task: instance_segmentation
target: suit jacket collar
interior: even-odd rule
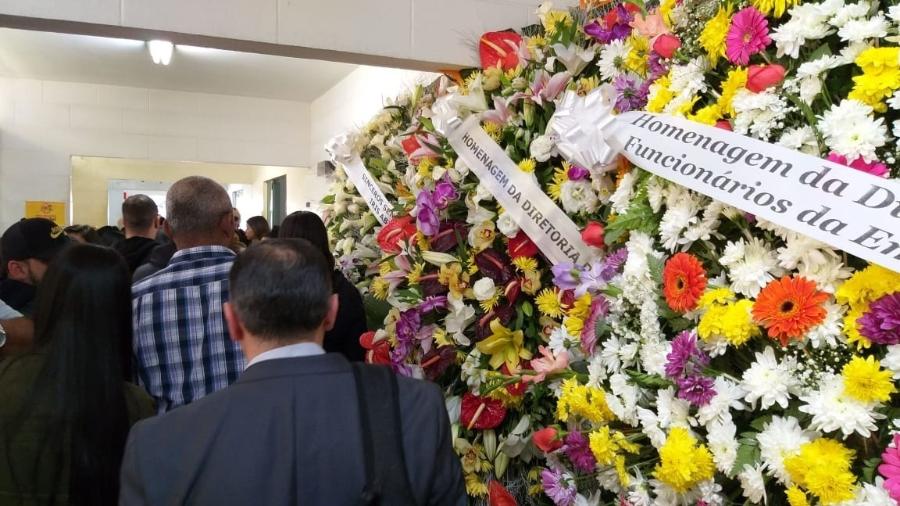
[[[244,383],[286,376],[327,374],[349,372],[351,368],[350,362],[342,355],[337,352],[320,355],[269,360],[254,364],[241,375],[236,383]]]

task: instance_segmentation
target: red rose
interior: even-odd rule
[[[727,120],[720,120],[716,122],[715,127],[721,129],[729,131],[732,131],[732,127],[730,122]]]
[[[520,35],[511,31],[505,31],[501,32],[489,32],[484,34],[479,41],[479,51],[482,68],[487,68],[499,66],[504,70],[508,70],[516,68],[519,64],[518,48],[522,40]]]
[[[680,39],[677,36],[669,34],[664,34],[657,37],[653,44],[653,50],[661,56],[665,58],[671,58],[680,47],[681,45]]]
[[[489,506],[518,506],[516,499],[507,491],[505,487],[496,480],[492,480],[489,484],[489,490],[488,494],[489,498]]]
[[[462,426],[470,430],[472,429],[485,430],[496,428],[502,423],[506,416],[507,411],[500,400],[483,397],[467,392],[462,398],[460,414],[460,422]]]
[[[388,253],[395,254],[401,252],[400,243],[407,241],[417,233],[416,225],[413,217],[407,215],[394,218],[385,225],[382,228],[377,235],[377,241],[382,250]]]
[[[604,239],[605,228],[602,224],[596,221],[590,221],[581,232],[582,240],[588,245],[599,248],[603,248],[605,244]]]
[[[533,433],[532,438],[533,443],[544,453],[550,453],[562,447],[563,441],[559,438],[557,429],[552,427],[547,427]]]
[[[754,65],[749,67],[746,88],[754,93],[758,93],[770,87],[778,84],[782,82],[785,76],[785,69],[781,65],[775,64],[767,65]]]
[[[360,336],[359,341],[361,346],[366,350],[365,357],[366,362],[372,364],[390,364],[390,345],[387,339],[383,339],[374,343],[375,331],[368,331]]]
[[[517,235],[510,239],[508,243],[509,256],[513,259],[520,257],[532,257],[538,254],[538,248],[525,232],[520,230]]]

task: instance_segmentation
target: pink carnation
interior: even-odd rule
[[[732,23],[726,38],[726,55],[731,62],[740,65],[747,65],[751,56],[764,50],[772,42],[768,35],[768,23],[765,17],[754,7],[747,7],[736,13],[732,19]]]
[[[832,151],[827,158],[830,161],[856,169],[876,176],[883,177],[887,175],[888,171],[888,167],[879,161],[867,162],[861,157],[857,158],[852,162],[848,162],[847,158]]]

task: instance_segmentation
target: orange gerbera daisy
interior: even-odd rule
[[[799,339],[811,329],[825,320],[826,310],[822,305],[829,296],[817,288],[815,283],[802,277],[784,277],[770,282],[760,293],[752,309],[753,318],[767,329],[769,337],[779,340],[784,347],[793,339]]]
[[[666,301],[670,308],[676,311],[683,312],[694,310],[707,285],[707,280],[705,271],[700,261],[693,255],[681,252],[675,255],[667,261],[663,271],[663,290]]]

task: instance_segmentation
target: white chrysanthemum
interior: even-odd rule
[[[855,100],[845,99],[839,104],[833,106],[820,117],[819,127],[824,137],[826,144],[834,151],[850,160],[855,160],[860,157],[870,162],[876,159],[876,149],[885,145],[888,133],[882,118],[874,119],[872,107]]]
[[[756,297],[763,287],[778,276],[782,275],[784,271],[778,264],[776,252],[768,247],[761,238],[755,237],[747,241],[743,239],[737,242],[728,242],[719,263],[728,268],[728,274],[731,281],[731,289],[735,292],[748,297]]]
[[[561,186],[561,202],[564,210],[570,214],[589,213],[595,211],[599,205],[599,201],[596,194],[593,189],[590,181],[584,180],[566,181]]]
[[[668,184],[663,178],[652,176],[647,183],[646,188],[648,200],[652,210],[658,213],[661,209],[667,194]],[[630,171],[628,175],[633,174]]]
[[[642,432],[647,436],[651,443],[655,448],[659,448],[666,442],[666,434],[660,426],[660,421],[656,413],[648,409],[639,407],[637,410],[637,416],[640,422]]]
[[[828,301],[824,306],[826,310],[826,316],[822,323],[813,328],[806,334],[812,347],[817,349],[826,347],[833,348],[841,344],[847,342],[842,332],[844,313],[844,307]]]
[[[670,387],[663,390],[659,390],[656,403],[659,426],[664,429],[675,427],[690,428],[692,420],[690,416],[690,403],[685,400],[677,398],[674,388]]]
[[[796,269],[801,263],[816,264],[824,263],[828,256],[835,257],[839,256],[834,251],[825,244],[817,240],[801,234],[795,233],[788,233],[786,236],[786,245],[778,249],[778,258],[780,267],[791,270]]]
[[[613,335],[601,345],[600,354],[601,361],[608,373],[612,374],[622,369],[633,365],[638,351],[638,337],[635,335],[634,339],[630,339],[620,340],[617,336]]]
[[[651,374],[665,375],[665,366],[667,362],[667,357],[671,350],[671,342],[660,339],[644,339],[641,344],[639,353],[641,360],[641,364],[645,371]],[[657,328],[658,326],[658,317],[657,319]]]
[[[708,199],[702,199],[706,202],[701,220],[696,224],[687,228],[686,229],[679,240],[679,244],[690,245],[699,240],[709,240],[718,229],[721,222],[721,218],[729,208],[726,204],[718,201],[708,201]]]
[[[598,388],[602,388],[604,382],[608,377],[605,365],[604,367],[602,356],[597,354],[590,358],[588,365],[588,373],[589,377],[587,385]]]
[[[666,204],[666,210],[659,224],[660,238],[664,248],[673,251],[679,244],[683,230],[698,222],[698,214],[701,210],[700,200],[690,191],[679,185],[670,185],[667,191]]]
[[[886,37],[890,26],[887,20],[880,14],[873,17],[865,19],[855,19],[848,22],[837,32],[844,42],[861,42],[866,40]]]
[[[792,109],[788,104],[785,98],[771,90],[767,90],[759,93],[754,93],[746,89],[742,89],[736,93],[732,104],[735,110],[735,117],[733,123],[734,131],[741,134],[748,135],[769,142],[774,131],[782,128],[784,118]]]
[[[708,426],[707,445],[713,456],[714,461],[718,470],[723,473],[727,474],[731,472],[737,456],[738,444],[736,437],[737,428],[731,420],[721,422],[714,422]]]
[[[900,110],[900,90],[894,92],[892,96],[886,101],[887,105],[892,109],[896,110]],[[899,5],[894,7],[900,7]]]
[[[774,30],[769,37],[776,43],[777,55],[780,57],[786,54],[795,59],[799,57],[799,51],[805,44],[807,40],[819,40],[834,32],[832,27],[827,24],[830,14],[823,11],[818,4],[809,4],[805,3],[792,7],[789,11],[790,19]]]
[[[767,409],[776,403],[785,410],[788,406],[790,397],[798,393],[801,384],[795,376],[796,362],[793,357],[787,356],[780,362],[776,358],[772,347],[766,347],[765,351],[755,353],[756,361],[743,373],[741,386],[747,393],[744,399],[755,409],[757,400],[760,401],[761,409]]]
[[[897,506],[898,503],[893,499],[885,488],[880,484],[883,480],[879,477],[876,484],[864,483],[861,487],[857,488],[855,496],[852,500],[840,503],[839,506]]]
[[[830,21],[831,25],[838,28],[841,28],[851,21],[868,17],[872,6],[867,2],[858,2],[860,3],[845,4],[836,9]]]
[[[739,385],[723,376],[718,376],[715,378],[714,389],[716,393],[709,403],[699,408],[697,414],[697,422],[704,425],[718,421],[732,420],[731,410],[741,411],[746,408],[742,401],[746,393]]]
[[[683,65],[673,65],[670,70],[670,81],[669,90],[676,94],[664,107],[663,112],[672,114],[683,115],[681,111],[685,105],[695,100],[698,94],[707,91],[707,84],[704,75],[709,61],[704,57],[699,57]]]
[[[697,488],[700,496],[696,503],[701,504],[705,504],[709,506],[722,506],[724,503],[724,499],[722,495],[722,486],[714,480],[707,480],[700,483]]]
[[[885,356],[881,361],[882,366],[893,373],[893,378],[900,381],[900,344],[887,346],[887,352]]]
[[[820,289],[828,293],[834,293],[837,288],[847,279],[852,276],[853,270],[847,265],[843,261],[840,257],[834,256],[827,256],[824,262],[819,264],[805,263],[801,264],[797,270],[797,275],[804,277],[816,283]]]
[[[778,142],[779,145],[808,154],[815,156],[820,156],[819,147],[815,134],[810,126],[805,125],[803,126],[789,129],[784,132]]]
[[[745,465],[743,469],[738,476],[742,488],[743,494],[751,503],[758,504],[765,501],[766,496],[765,481],[762,473],[763,467],[760,463],[754,466]]]
[[[630,206],[635,182],[636,182],[635,171],[630,171],[620,180],[619,186],[610,198],[612,209],[615,213],[622,214],[627,211],[628,207]]]
[[[900,5],[892,5],[888,10],[888,16],[896,23],[900,23]]]
[[[638,403],[642,392],[640,388],[629,383],[629,379],[624,374],[615,374],[610,377],[610,392],[607,396],[607,402],[611,410],[619,420],[636,427],[639,423],[637,415]]]
[[[830,374],[823,377],[818,387],[800,398],[805,403],[798,409],[802,412],[812,415],[811,428],[826,433],[830,433],[840,431],[844,439],[855,433],[859,434],[866,438],[870,436],[872,432],[878,430],[875,420],[884,419],[885,415],[875,412],[874,407],[869,407],[856,400],[844,395],[844,389],[843,378],[839,375]]]
[[[556,356],[579,347],[580,350],[580,338],[575,336],[570,335],[564,326],[561,326],[556,328],[551,332],[548,345]]]
[[[616,40],[604,45],[597,63],[601,77],[606,81],[611,82],[619,75],[625,72],[625,61],[630,50],[627,44],[622,40]]]
[[[784,466],[785,459],[798,453],[802,445],[808,443],[814,438],[815,434],[801,428],[796,418],[790,417],[773,416],[772,419],[756,437],[759,444],[761,460],[765,464],[765,469],[783,484],[790,484],[791,478]]]

